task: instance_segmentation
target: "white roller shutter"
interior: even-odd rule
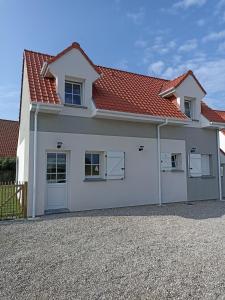
[[[124,152],[115,152],[109,151],[111,152],[107,152],[107,167],[106,178],[109,179],[124,179],[125,173],[125,164],[124,160],[125,154]]]
[[[190,160],[189,164],[190,174],[192,177],[198,177],[202,176],[202,167],[201,154],[195,154],[191,153],[190,156]]]
[[[171,155],[171,153],[161,153],[161,170],[171,170],[172,166]]]

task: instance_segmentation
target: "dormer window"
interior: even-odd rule
[[[185,100],[184,103],[184,111],[186,116],[190,118],[192,118],[192,101],[190,100]]]
[[[66,104],[77,105],[81,105],[82,103],[82,83],[67,81],[65,81],[65,102]]]

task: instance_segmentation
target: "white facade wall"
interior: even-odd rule
[[[130,206],[149,204],[158,204],[157,151],[157,140],[150,138],[142,138],[78,134],[62,134],[43,132],[38,132],[37,185],[36,214],[41,216],[46,208],[46,191],[47,186],[46,181],[46,151],[56,151],[56,144],[58,140],[63,141],[63,148],[68,154],[68,209],[72,211]],[[84,160],[85,156],[85,151],[121,151],[125,152],[125,180],[111,180],[96,182],[84,182],[85,176]],[[183,164],[184,172],[168,172],[163,175],[163,201],[171,202],[178,201],[185,201],[187,197],[186,172],[185,145],[185,141],[169,140],[162,140],[162,151],[168,151],[182,153],[183,157]],[[32,186],[32,176],[30,176],[29,187],[29,215],[31,212]],[[144,145],[144,151],[137,151],[140,145]],[[31,144],[33,139],[33,132],[31,132]],[[32,168],[30,168],[30,174],[32,174]],[[173,187],[176,183],[176,189]]]
[[[20,121],[19,134],[17,150],[17,179],[20,181],[28,181],[29,175],[29,161],[30,151],[29,153],[30,143],[29,139],[30,135],[30,94],[28,80],[26,62],[24,62],[23,84],[22,89],[21,109],[20,116]]]

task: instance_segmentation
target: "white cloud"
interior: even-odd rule
[[[206,0],[182,0],[180,1],[179,1],[175,3],[174,3],[173,7],[176,8],[188,9],[188,8],[196,6],[199,7],[203,6],[206,2]]]
[[[147,41],[142,39],[138,39],[140,40],[136,40],[134,46],[135,44],[135,47],[141,48],[145,48],[147,45]]]
[[[218,51],[222,53],[224,53],[225,51],[225,42],[224,42],[220,44],[219,43]]]
[[[182,45],[178,48],[178,51],[183,52],[188,52],[193,50],[197,48],[198,44],[196,39],[191,39],[193,40],[189,40],[187,41]]]
[[[150,64],[148,68],[148,74],[155,73],[153,74],[160,75],[164,69],[165,64],[164,63],[163,61],[157,61],[157,62]]]
[[[225,30],[217,32],[213,32],[209,34],[204,37],[203,37],[202,41],[204,42],[215,41],[220,40],[225,38]]]
[[[144,9],[142,8],[138,8],[140,9],[136,12],[127,12],[126,16],[128,16],[126,17],[133,21],[134,24],[139,25],[142,23],[145,15]]]
[[[164,70],[160,75],[166,78],[171,79],[176,77],[182,74],[188,70],[191,69],[199,80],[207,92],[207,99],[211,99],[210,104],[216,107],[223,107],[225,110],[225,92],[224,85],[225,63],[225,58],[218,59],[214,59],[209,60],[205,55],[199,55],[201,56],[190,60],[184,61],[180,64],[173,64],[166,68],[166,66]]]
[[[123,70],[128,70],[128,61],[125,59],[120,60],[119,62],[115,64],[115,68]]]
[[[197,24],[197,25],[201,27],[205,25],[206,24],[206,20],[204,19],[200,19],[196,22]]]

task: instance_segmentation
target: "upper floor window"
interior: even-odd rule
[[[190,118],[192,118],[192,102],[189,100],[185,100],[184,103],[184,107],[185,115]]]
[[[66,81],[65,84],[65,103],[68,104],[77,105],[81,105],[82,103],[82,85],[81,83]]]

